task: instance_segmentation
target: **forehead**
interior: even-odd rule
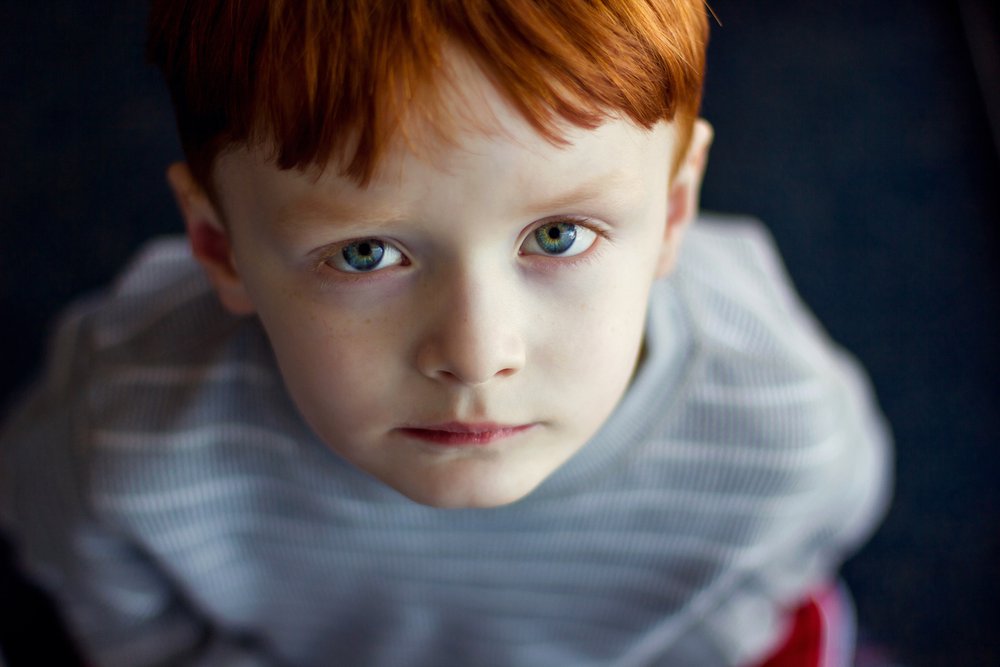
[[[339,173],[344,165],[333,163],[304,170],[278,170],[267,147],[233,149],[221,155],[216,165],[215,178],[223,205],[234,196],[271,197],[305,208],[329,204],[331,200],[346,208],[364,209],[389,200],[404,204],[425,198],[430,191],[448,187],[452,198],[498,203],[514,198],[557,196],[559,192],[638,187],[660,177],[666,187],[666,172],[676,146],[674,123],[659,122],[649,131],[624,118],[611,116],[597,128],[586,129],[563,122],[560,134],[564,142],[558,144],[542,136],[467,57],[454,57],[438,93],[450,110],[447,124],[421,114],[419,105],[395,134],[370,183],[363,187]]]

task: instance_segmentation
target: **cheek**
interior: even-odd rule
[[[315,427],[321,423],[357,421],[374,418],[380,402],[371,398],[385,395],[385,389],[398,380],[399,365],[394,356],[399,344],[391,336],[401,328],[389,322],[384,314],[350,312],[327,303],[318,303],[300,295],[291,295],[258,311],[269,338],[287,387],[299,409]]]
[[[566,298],[560,308],[547,308],[544,319],[547,335],[535,357],[544,368],[545,373],[560,377],[582,393],[585,387],[590,394],[597,394],[606,402],[606,391],[594,392],[597,387],[613,393],[622,391],[632,374],[642,336],[648,295],[648,284],[619,276],[620,283],[606,277],[596,277],[584,284],[597,286],[583,290],[573,298]]]

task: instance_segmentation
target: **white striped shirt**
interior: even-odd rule
[[[53,343],[48,373],[15,413],[0,440],[0,516],[19,547],[26,569],[56,596],[95,665],[479,666],[740,665],[755,661],[782,636],[785,610],[832,576],[843,559],[867,537],[885,510],[890,482],[889,438],[864,376],[850,357],[834,346],[798,301],[764,230],[754,222],[701,220],[689,231],[676,273],[654,286],[648,318],[645,357],[624,399],[595,438],[528,497],[508,507],[444,511],[412,503],[341,460],[312,435],[288,398],[259,323],[226,315],[180,240],[158,241],[144,250],[111,293],[78,305],[66,316]]]

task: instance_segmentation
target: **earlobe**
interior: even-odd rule
[[[255,308],[245,288],[234,263],[229,233],[206,193],[196,181],[186,163],[174,163],[168,168],[166,176],[184,221],[193,255],[203,268],[216,291],[224,307],[234,315],[248,315],[255,312]]]
[[[697,119],[694,125],[691,140],[684,158],[672,179],[668,191],[668,209],[664,236],[656,272],[657,279],[671,272],[676,261],[676,257],[685,230],[697,216],[701,184],[707,162],[708,154],[714,135],[711,125],[703,119]]]

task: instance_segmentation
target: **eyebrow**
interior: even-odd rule
[[[282,228],[306,226],[317,220],[350,226],[361,226],[374,229],[394,224],[407,219],[406,213],[396,207],[386,206],[374,208],[367,206],[357,206],[345,201],[333,201],[309,198],[297,201],[279,210],[275,223]],[[538,201],[528,200],[519,211],[522,215],[530,216],[572,207],[578,204],[606,197],[610,193],[617,202],[637,183],[637,179],[619,169],[589,179],[569,190]]]
[[[540,201],[528,201],[524,207],[524,211],[528,213],[536,213],[557,210],[572,207],[573,205],[605,197],[610,193],[616,200],[621,199],[623,194],[631,190],[638,180],[628,175],[621,168],[610,172],[601,174],[578,185],[566,192],[560,193]]]
[[[293,227],[307,225],[318,220],[344,225],[354,225],[375,228],[393,223],[405,219],[403,212],[393,207],[361,207],[342,201],[333,201],[312,198],[297,201],[279,210],[275,223],[281,227]]]

